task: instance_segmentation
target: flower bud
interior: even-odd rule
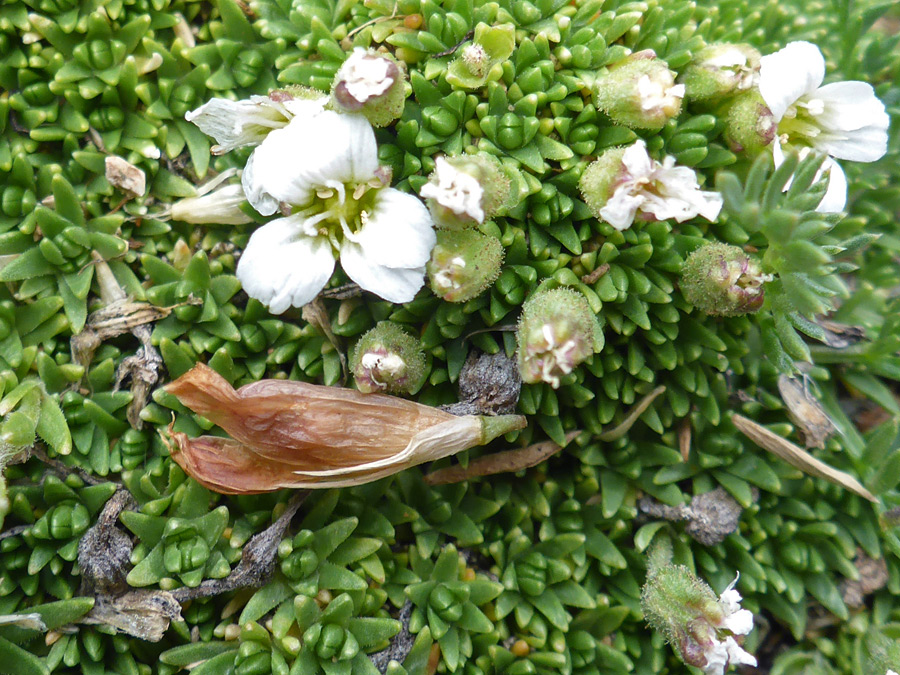
[[[745,44],[712,44],[699,51],[680,77],[679,82],[685,85],[685,94],[689,99],[697,101],[714,101],[731,94],[735,94],[749,90],[753,86],[758,75],[761,55],[755,48]]]
[[[758,311],[764,303],[764,284],[774,278],[771,274],[763,274],[758,263],[749,257],[738,247],[721,243],[708,243],[693,251],[684,263],[681,280],[681,290],[688,302],[707,314],[723,316],[737,316]]]
[[[671,118],[680,113],[685,90],[684,84],[675,84],[675,73],[669,69],[665,61],[657,58],[651,49],[634,53],[609,68],[606,73],[598,77],[595,91],[597,108],[606,113],[615,122],[636,129],[659,129]]]
[[[246,200],[244,190],[240,184],[231,184],[195,197],[184,198],[172,204],[171,209],[171,217],[176,220],[193,224],[239,225],[252,222],[252,219],[239,208]]]
[[[384,127],[400,117],[404,108],[407,90],[404,72],[396,60],[387,55],[377,54],[357,47],[343,64],[336,74],[332,87],[332,105],[340,112],[357,112],[365,116],[374,127]]]
[[[460,229],[482,223],[510,204],[511,198],[510,180],[499,161],[491,155],[482,153],[474,155],[465,155],[453,157],[438,157],[435,162],[435,171],[431,174],[430,179],[420,190],[420,196],[425,198],[437,226],[449,229]]]
[[[437,296],[448,302],[464,302],[476,297],[489,287],[499,275],[504,255],[504,248],[497,238],[485,235],[474,229],[458,231],[437,230],[437,243],[432,250],[431,258],[426,266],[431,288]]]
[[[527,383],[548,382],[554,389],[560,386],[560,377],[570,373],[578,365],[594,353],[601,350],[604,343],[601,328],[584,295],[577,291],[565,287],[536,293],[529,298],[524,305],[517,331],[518,365],[522,380]]]
[[[474,29],[474,41],[459,50],[457,58],[450,64],[446,77],[448,83],[457,87],[473,89],[483,86],[489,79],[494,68],[510,57],[515,47],[515,28],[512,23],[493,26],[480,22]]]
[[[706,675],[722,675],[729,665],[757,665],[756,659],[742,648],[735,637],[748,634],[753,628],[753,614],[740,608],[741,595],[734,588],[738,579],[734,580],[718,598],[708,584],[699,579],[685,566],[672,564],[670,551],[660,556],[655,549],[651,551],[647,580],[642,590],[641,602],[645,617],[651,626],[662,633],[686,664],[700,668]]]
[[[383,320],[362,336],[353,351],[350,364],[359,390],[365,393],[385,392],[413,394],[423,385],[425,374],[425,358],[419,341],[409,335],[395,324]]]
[[[756,88],[731,99],[718,110],[719,118],[724,121],[723,136],[731,149],[736,152],[745,152],[751,155],[756,155],[773,141],[777,130],[777,124],[771,111]]]

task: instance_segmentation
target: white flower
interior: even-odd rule
[[[479,223],[484,222],[485,215],[482,206],[484,191],[477,178],[455,167],[443,157],[438,157],[435,162],[435,177],[437,182],[429,182],[422,186],[419,194],[424,198],[432,198],[441,206],[460,216],[465,216]]]
[[[395,81],[399,73],[397,67],[388,59],[372,54],[361,48],[355,48],[353,52],[342,65],[336,76],[337,88],[343,87],[343,91],[359,104],[363,104],[372,98],[380,96],[387,92]]]
[[[678,110],[685,93],[685,84],[675,84],[674,75],[669,71],[665,71],[664,74],[659,74],[655,79],[645,74],[638,79],[637,88],[641,103],[641,107],[643,111],[672,110]]]
[[[837,159],[865,162],[871,162],[881,158],[886,152],[889,121],[884,105],[875,95],[871,85],[857,81],[836,82],[822,86],[825,72],[825,61],[818,47],[808,42],[800,41],[790,43],[780,50],[761,59],[759,90],[779,126],[774,147],[776,165],[783,161],[782,144],[811,148]],[[828,191],[817,209],[820,213],[842,211],[846,201],[846,179],[840,166],[828,160],[821,170],[830,174]]]
[[[652,216],[658,220],[674,219],[680,223],[699,215],[713,222],[722,208],[722,196],[715,192],[700,191],[695,172],[687,167],[675,167],[675,159],[667,155],[662,164],[649,158],[644,140],[639,140],[625,150],[622,160],[624,177],[618,182],[612,195],[598,213],[603,219],[619,231],[631,226],[638,211]]]
[[[308,114],[321,109],[328,98],[314,99],[295,98],[285,92],[275,91],[268,96],[252,96],[247,100],[234,101],[226,99],[213,99],[202,106],[185,114],[185,119],[199,127],[201,131],[215,139],[217,143],[211,150],[213,154],[223,154],[233,149],[248,145],[256,145],[262,142],[272,130],[284,127],[297,115]]]
[[[896,672],[890,669],[889,669],[885,675],[899,675]]]
[[[241,179],[250,204],[266,216],[275,212],[279,206],[291,215],[268,223],[253,233],[236,271],[247,293],[279,314],[291,306],[299,307],[313,300],[330,279],[338,255],[344,272],[363,289],[395,303],[410,302],[422,285],[425,268],[435,241],[431,218],[426,206],[414,196],[386,187],[379,173],[376,141],[370,124],[363,117],[321,110],[296,118],[284,128],[272,131],[253,153]]]
[[[717,640],[713,639],[705,651],[706,664],[702,669],[706,675],[723,675],[728,665],[757,665],[757,660],[740,646],[734,638],[729,635],[723,640]],[[741,609],[740,604],[742,597],[735,588],[739,575],[719,597],[719,605],[723,611],[724,617],[718,627],[728,631],[734,635],[745,635],[751,633],[753,626],[753,615],[749,610]]]
[[[739,578],[739,574],[734,580],[719,597],[719,603],[725,613],[725,617],[722,625],[736,635],[745,635],[751,633],[753,626],[753,614],[749,610],[741,609],[740,604],[742,597],[735,587]]]

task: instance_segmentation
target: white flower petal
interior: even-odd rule
[[[753,628],[753,614],[749,610],[743,609],[739,609],[728,616],[724,619],[723,626],[736,635],[745,635],[750,633]]]
[[[259,149],[258,147],[250,156],[245,166],[241,177],[242,183],[242,187],[247,199],[253,208],[263,216],[273,215],[279,208],[279,201],[270,195],[266,190],[256,171],[256,156]]]
[[[216,98],[211,100],[199,108],[185,113],[185,119],[199,127],[201,131],[215,139],[218,145],[214,151],[218,154],[243,146],[260,143],[271,130],[286,125],[289,120],[276,108],[268,105],[269,100],[268,96],[253,96],[248,100],[234,101]]]
[[[854,131],[834,132],[823,131],[815,140],[815,148],[838,159],[843,159],[852,161],[871,162],[878,160],[886,153],[888,137],[886,131],[873,126],[869,126]]]
[[[653,169],[653,162],[648,154],[645,141],[640,139],[625,150],[622,157],[622,161],[623,165],[630,176],[636,178],[641,178],[649,176]]]
[[[709,649],[703,654],[706,658],[707,662],[705,666],[701,669],[705,675],[723,675],[728,664],[729,655],[725,643],[714,641]]]
[[[254,174],[248,195],[260,189],[279,201],[295,205],[306,205],[313,197],[316,189],[337,183],[366,182],[372,179],[378,166],[377,145],[372,127],[366,119],[359,115],[323,111],[313,116],[298,116],[284,128],[271,132],[254,152]]]
[[[380,189],[375,197],[374,208],[362,230],[354,238],[362,249],[367,260],[390,268],[416,268],[424,266],[430,258],[436,239],[430,214],[427,208],[418,198],[391,188]]]
[[[725,641],[725,645],[728,655],[730,665],[744,665],[757,666],[757,659],[746,651],[731,637],[727,637]]]
[[[248,295],[266,305],[273,314],[280,314],[291,306],[300,307],[313,300],[330,279],[334,268],[334,256],[329,241],[322,237],[311,237],[302,233],[304,219],[297,215],[273,221],[256,230],[251,237],[238,265],[237,275]]]
[[[829,171],[829,183],[825,194],[822,200],[815,210],[822,213],[835,213],[843,211],[846,204],[847,190],[847,182],[846,177],[840,165],[829,158],[824,162],[820,172]]]
[[[759,89],[762,96],[777,121],[781,120],[788,108],[802,96],[814,92],[823,81],[825,69],[824,59],[818,47],[810,42],[798,41],[790,43],[775,53],[762,57],[760,62]]]
[[[873,87],[868,83],[857,81],[845,81],[823,85],[812,96],[824,102],[824,111],[816,117],[816,121],[829,130],[851,131],[870,126],[876,127],[886,132],[890,121],[884,105],[875,95]]]
[[[642,195],[634,195],[630,194],[628,185],[623,185],[618,187],[608,201],[599,211],[601,218],[617,230],[622,231],[629,228],[633,224],[638,208],[644,204],[646,198]]]
[[[425,267],[407,268],[392,268],[378,264],[367,258],[361,246],[346,239],[341,248],[340,256],[341,264],[346,274],[362,288],[394,303],[403,303],[411,301],[424,283]]]

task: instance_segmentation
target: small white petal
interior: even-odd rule
[[[896,672],[890,669],[889,669],[885,675],[899,675]]]
[[[638,208],[644,204],[645,196],[630,194],[628,185],[618,186],[608,201],[599,211],[601,218],[617,230],[622,231],[629,228],[633,224]]]
[[[760,63],[759,86],[760,93],[777,121],[781,120],[788,108],[804,95],[813,93],[823,81],[825,69],[824,59],[818,47],[810,42],[798,41],[790,43],[775,53],[762,57]]]
[[[311,237],[303,234],[303,217],[292,216],[273,221],[256,230],[251,237],[238,265],[237,276],[249,296],[258,300],[268,307],[273,314],[280,314],[292,306],[301,307],[314,299],[331,277],[334,267],[334,255],[328,240],[323,237]]]
[[[409,268],[395,268],[379,265],[366,257],[361,246],[346,239],[341,248],[340,256],[341,264],[346,274],[362,288],[394,303],[405,303],[411,301],[424,283],[425,267]]]
[[[644,139],[640,139],[625,150],[622,157],[622,163],[629,175],[636,178],[642,178],[648,176],[653,169],[653,163],[647,151]]]
[[[728,650],[725,643],[714,641],[708,650],[704,654],[708,663],[701,669],[705,675],[723,675],[728,664],[729,657]]]
[[[737,578],[734,583],[733,581],[720,596],[719,601],[726,613],[727,614],[732,614],[740,609],[740,603],[742,599],[741,595],[734,587],[736,584]]]
[[[279,208],[279,201],[266,191],[263,181],[259,179],[256,169],[256,162],[257,148],[251,154],[245,166],[241,177],[243,190],[247,199],[253,208],[263,216],[273,215]]]
[[[305,205],[313,198],[316,189],[336,183],[366,182],[372,179],[378,166],[377,145],[372,127],[365,118],[359,115],[323,111],[313,116],[298,116],[284,128],[271,132],[254,152],[254,170],[249,189],[244,188],[248,195],[264,192],[279,201],[294,205]]]
[[[354,238],[364,252],[366,259],[383,266],[394,268],[416,268],[424,266],[430,258],[436,239],[430,214],[426,206],[416,197],[392,188],[380,189],[375,197],[374,208],[363,228]]]
[[[858,81],[844,81],[823,85],[812,95],[817,99],[822,100],[825,105],[823,113],[816,116],[816,121],[827,129],[835,130],[851,131],[871,126],[887,131],[890,121],[884,105],[876,96],[874,90],[870,84]]]
[[[825,162],[819,172],[829,171],[829,183],[825,194],[822,200],[815,210],[822,213],[835,213],[843,211],[846,204],[847,190],[848,187],[846,177],[840,165],[829,158]]]
[[[869,126],[858,130],[834,133],[824,130],[815,140],[814,144],[817,149],[838,159],[863,162],[872,162],[878,160],[886,153],[888,137],[886,131],[873,126]]]
[[[749,610],[743,609],[739,609],[728,616],[724,619],[723,626],[736,635],[745,635],[750,633],[753,628],[753,614]]]
[[[744,665],[757,666],[757,659],[746,651],[731,637],[727,637],[725,641],[725,645],[728,655],[730,665]]]
[[[238,147],[260,143],[271,130],[286,125],[289,120],[276,108],[268,105],[269,100],[268,96],[253,96],[248,100],[234,101],[216,98],[211,100],[199,108],[185,114],[185,119],[199,127],[201,131],[215,139],[218,145],[217,152],[222,153]]]

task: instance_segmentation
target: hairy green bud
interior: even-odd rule
[[[665,61],[658,58],[652,50],[644,50],[632,54],[607,69],[606,73],[598,77],[595,90],[597,108],[606,113],[615,122],[636,129],[660,129],[668,120],[680,114],[685,90],[685,85],[675,83],[675,73],[669,69]]]
[[[746,44],[712,44],[699,51],[680,77],[679,82],[685,85],[685,95],[690,99],[696,101],[715,101],[729,95],[747,91],[753,86],[759,70],[761,56],[758,50]]]
[[[437,296],[448,302],[464,302],[476,297],[489,287],[499,276],[504,256],[503,246],[498,239],[473,229],[459,231],[437,230],[437,243],[432,251],[431,258],[426,266],[431,288]]]
[[[594,353],[602,349],[604,342],[601,328],[584,295],[577,291],[565,287],[536,293],[525,302],[516,335],[518,346],[518,368],[523,381],[527,383],[547,382],[557,389],[560,385],[560,378],[570,372]]]
[[[388,322],[379,322],[376,326],[361,337],[351,355],[351,369],[354,375],[358,389],[365,393],[377,393],[381,392],[413,394],[423,385],[425,374],[425,357],[419,341],[406,333],[398,325]]]
[[[681,289],[688,302],[707,314],[723,316],[736,316],[758,311],[764,303],[764,284],[773,279],[772,275],[763,274],[759,264],[748,256],[738,247],[718,242],[704,245],[692,252],[685,262],[682,270]]]
[[[753,89],[731,99],[718,110],[718,115],[724,122],[723,137],[734,152],[745,152],[751,155],[756,155],[773,142],[777,128],[777,124],[771,111],[768,107],[757,89]]]

